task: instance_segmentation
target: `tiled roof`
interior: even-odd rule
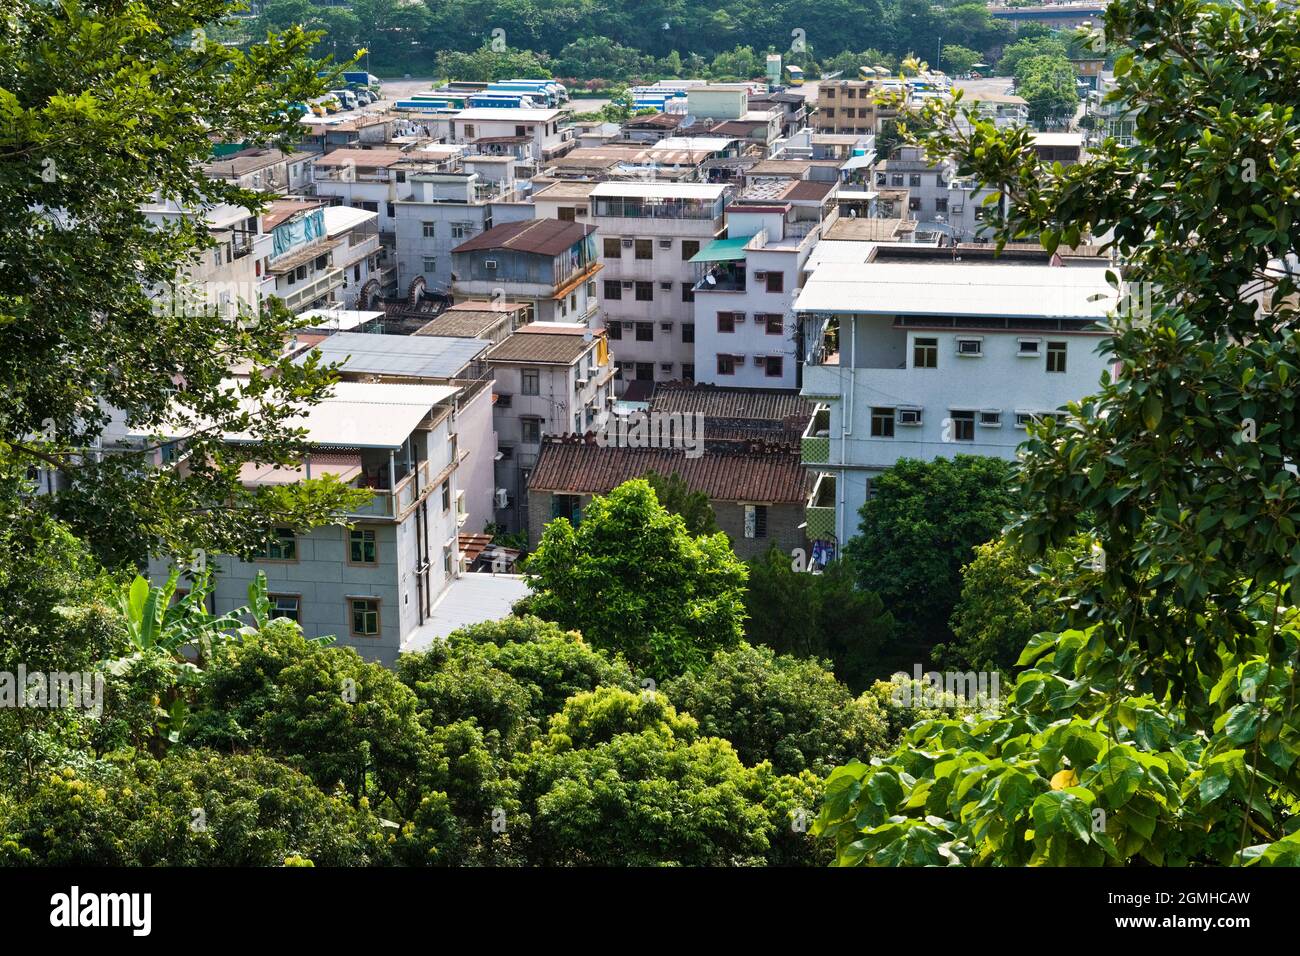
[[[531,332],[527,334],[517,330],[494,347],[485,357],[490,361],[570,365],[593,345],[587,340],[581,335],[564,332]]]
[[[697,458],[688,458],[684,450],[647,448],[603,447],[573,438],[544,441],[528,489],[573,494],[606,494],[625,481],[652,473],[680,475],[690,490],[703,492],[710,500],[758,503],[803,503],[810,492],[813,478],[802,466],[798,450],[752,453],[740,446],[734,451],[707,451]]]
[[[759,389],[726,387],[703,384],[689,385],[674,383],[663,383],[658,386],[650,401],[651,410],[660,412],[703,413],[708,419],[783,421],[793,418],[802,418],[805,423],[811,418],[815,405],[794,389]]]
[[[594,226],[552,219],[536,219],[498,225],[453,248],[453,254],[498,249],[504,249],[549,256],[555,256],[565,252],[595,230]]]
[[[339,149],[329,153],[317,160],[316,167],[341,167],[347,165],[353,165],[358,168],[387,168],[409,158],[410,154],[406,153],[399,149],[358,149]]]

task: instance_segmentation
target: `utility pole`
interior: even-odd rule
[[[936,45],[936,61],[934,67],[935,70],[942,70],[941,55],[941,51],[942,37],[939,35]]]

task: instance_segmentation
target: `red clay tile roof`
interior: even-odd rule
[[[762,389],[674,383],[662,383],[657,386],[650,403],[651,410],[662,412],[702,413],[708,418],[739,420],[761,420],[779,422],[792,418],[801,418],[805,424],[811,419],[815,405],[794,389]]]
[[[650,448],[602,447],[571,437],[544,441],[529,483],[529,490],[574,494],[606,494],[625,481],[652,473],[681,475],[691,491],[703,491],[710,500],[773,504],[805,502],[812,489],[813,476],[802,467],[799,450],[749,452],[743,443],[728,451],[707,450],[701,457],[688,458],[683,450]],[[753,442],[755,448],[775,447]]]
[[[541,255],[554,256],[565,252],[595,230],[594,226],[552,219],[536,219],[498,225],[453,248],[453,254],[502,248]]]

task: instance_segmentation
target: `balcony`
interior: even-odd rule
[[[333,290],[343,285],[343,270],[332,268],[304,284],[297,284],[282,297],[286,307],[293,313],[310,305],[317,300],[330,294]]]
[[[806,535],[809,540],[835,540],[836,514],[836,478],[833,474],[822,473],[817,476],[805,509]]]
[[[743,264],[727,263],[714,265],[702,273],[693,287],[694,292],[744,292],[746,288],[746,271]]]
[[[830,421],[829,407],[822,404],[817,406],[813,416],[801,439],[801,453],[802,463],[806,466],[826,465],[830,459],[830,439],[829,435]]]
[[[354,487],[367,488],[374,493],[371,501],[355,510],[351,516],[356,517],[401,519],[428,491],[434,478],[430,462],[422,461],[412,470],[399,477],[395,485],[389,481],[383,468],[378,476],[363,476],[354,483]]]

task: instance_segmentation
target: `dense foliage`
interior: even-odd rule
[[[837,677],[854,689],[861,689],[881,674],[881,661],[895,632],[893,617],[883,609],[883,603],[876,593],[858,588],[854,566],[845,561],[833,562],[818,574],[809,573],[806,568],[795,569],[798,560],[774,547],[749,563],[749,578],[745,601],[748,618],[745,625],[746,640],[781,653],[829,660]]]
[[[594,646],[621,654],[648,679],[658,681],[704,664],[714,649],[734,645],[742,636],[746,566],[733,554],[725,534],[692,537],[683,518],[664,509],[645,479],[625,482],[606,496],[593,497],[576,529],[564,517],[550,522],[524,570],[533,593],[525,600],[528,612],[581,632]]]
[[[1235,4],[1114,0],[1105,14],[1104,41],[1116,56],[1117,97],[1133,108],[1137,144],[1127,149],[1110,140],[1077,167],[1044,169],[1023,147],[1025,133],[979,123],[959,134],[937,105],[938,126],[917,134],[939,153],[959,155],[960,172],[1005,185],[1010,213],[998,223],[1000,240],[1042,232],[1047,248],[1104,235],[1128,266],[1106,344],[1120,371],[1104,378],[1098,394],[1070,406],[1068,420],[1035,427],[1020,469],[1021,511],[1008,533],[1031,560],[1084,534],[1095,546],[1085,570],[1053,583],[1067,599],[1070,629],[1033,636],[1017,661],[1024,668],[999,712],[925,721],[908,731],[907,745],[877,764],[851,763],[831,774],[817,830],[837,840],[840,863],[1295,864],[1300,861],[1300,735],[1294,674],[1300,649],[1293,583],[1300,569],[1297,397],[1297,284],[1290,267],[1300,235],[1293,213],[1300,186],[1300,123],[1292,105],[1300,72],[1293,54],[1300,16],[1294,8],[1248,0]]]
[[[845,545],[844,556],[856,568],[861,588],[878,593],[886,608],[904,628],[895,665],[907,669],[935,644],[947,638],[947,621],[960,595],[962,567],[970,561],[976,547],[997,535],[1007,520],[1013,500],[1010,463],[999,459],[961,455],[929,461],[902,458],[872,481],[872,497],[862,506],[859,533]]]

